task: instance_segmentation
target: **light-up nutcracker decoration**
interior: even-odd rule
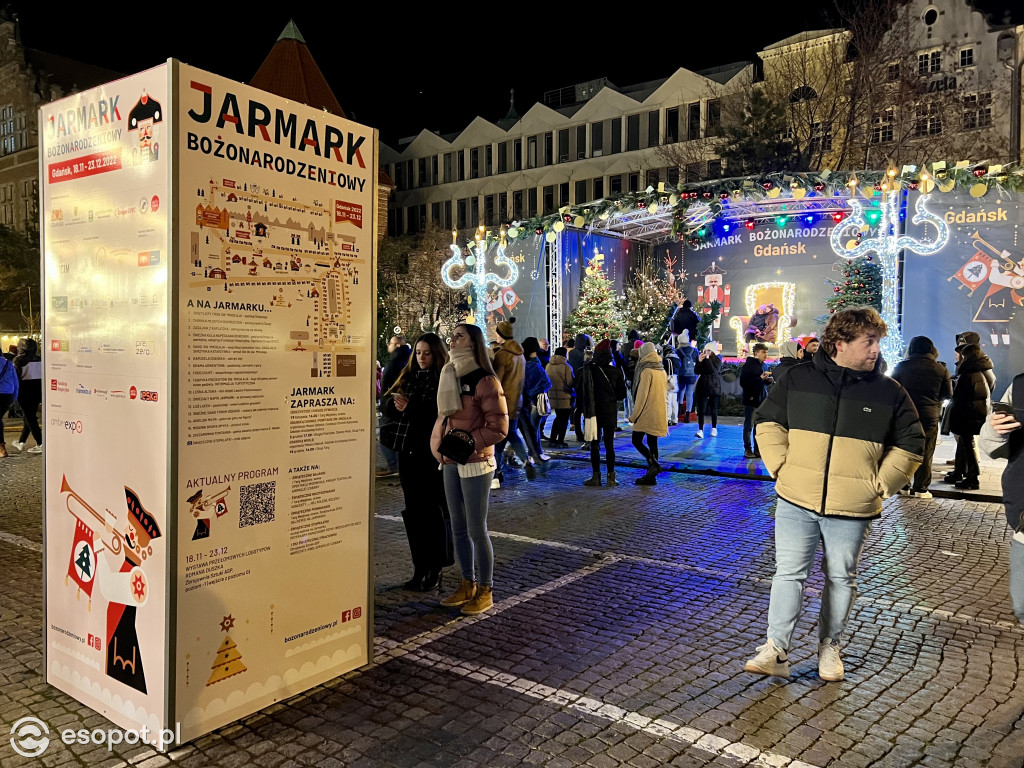
[[[507,276],[503,279],[493,272],[487,272],[486,255],[487,246],[484,227],[480,226],[475,236],[475,244],[468,247],[469,255],[464,256],[462,249],[457,243],[457,230],[453,230],[452,257],[446,261],[442,267],[441,274],[444,283],[451,288],[460,289],[468,285],[472,286],[473,313],[467,320],[486,330],[486,313],[488,288],[491,284],[502,290],[514,284],[518,278],[518,266],[505,255],[506,241],[506,230],[501,228],[497,255],[494,260],[495,266],[505,266],[508,270]],[[455,279],[450,276],[454,267],[463,267],[463,273]]]
[[[882,201],[879,207],[880,216],[875,237],[861,237],[869,228],[863,205],[854,192],[849,201],[853,214],[831,231],[831,244],[835,254],[851,260],[873,253],[878,254],[882,272],[882,317],[888,327],[888,333],[881,343],[881,353],[890,367],[903,358],[904,348],[899,319],[900,251],[906,249],[922,255],[934,255],[948,242],[949,229],[945,220],[927,209],[928,195],[922,194],[916,200],[913,221],[914,225],[931,224],[937,230],[933,240],[917,240],[900,232],[900,216],[901,182],[893,178],[896,172],[890,171],[888,180],[882,182]],[[852,229],[856,231],[857,240],[843,243],[843,233]]]

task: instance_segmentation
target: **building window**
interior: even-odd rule
[[[627,116],[627,128],[626,147],[627,151],[634,151],[639,149],[640,119],[640,114],[636,114]]]
[[[693,162],[686,165],[685,171],[686,177],[685,179],[687,183],[693,183],[703,180],[704,176],[704,163],[700,162]]]
[[[460,199],[457,203],[457,211],[458,229],[466,229],[468,225],[468,199]]]
[[[652,187],[657,188],[660,181],[660,174],[659,170],[648,170],[646,173],[645,187]]]
[[[544,134],[544,165],[550,165],[555,162],[554,153],[554,147],[553,132],[548,132]]]
[[[647,147],[653,147],[658,146],[660,142],[659,130],[660,128],[660,114],[656,111],[648,112],[648,134]]]
[[[894,141],[894,111],[891,107],[880,112],[874,113],[872,118],[871,139],[872,144],[888,143]]]
[[[959,51],[959,65],[961,68],[973,66],[974,64],[973,48],[964,48]]]
[[[493,145],[489,144],[485,148],[485,175],[490,177],[493,173],[493,168],[494,150]]]
[[[553,213],[555,209],[554,191],[555,189],[553,185],[543,186],[543,215],[549,215]]]
[[[990,92],[963,96],[963,116],[962,127],[966,130],[989,127],[992,123],[992,96]]]
[[[687,129],[686,140],[691,141],[701,138],[700,123],[700,103],[696,102],[688,105],[687,110]]]
[[[453,181],[453,153],[445,153],[443,159],[443,177],[444,183],[449,183]]]
[[[536,168],[538,164],[537,151],[538,153],[538,145],[537,136],[532,136],[527,138],[527,168]]]
[[[460,149],[457,153],[457,177],[459,181],[465,181],[465,151]]]
[[[939,106],[935,103],[918,105],[916,109],[915,136],[920,137],[942,134],[942,124]]]
[[[570,186],[569,182],[564,182],[559,185],[559,206],[565,206],[570,204]]]
[[[481,223],[480,218],[480,204],[479,197],[475,196],[471,198],[471,210],[470,221],[472,222],[472,226],[476,227]]]
[[[676,187],[679,183],[680,179],[680,169],[675,166],[667,168],[667,181],[672,187]]]
[[[575,182],[575,204],[579,205],[588,201],[587,194],[587,182],[585,180]]]
[[[611,122],[611,154],[616,154],[622,152],[622,122],[620,118],[614,118]]]
[[[941,72],[941,51],[937,50],[918,54],[918,74],[922,76]]]
[[[601,200],[604,196],[604,181],[603,177],[594,178],[592,183],[593,187],[593,200]]]
[[[723,167],[720,159],[708,161],[708,178],[718,178],[723,175],[722,171]]]
[[[431,203],[431,219],[432,223],[439,227],[442,226],[441,217],[441,203]]]
[[[503,142],[498,145],[498,153],[497,170],[498,174],[506,173],[508,169],[507,162],[507,142]]]
[[[591,126],[591,157],[600,157],[603,153],[603,123],[593,123]]]
[[[576,130],[576,159],[586,159],[586,125],[582,126],[578,126]]]
[[[488,226],[494,226],[496,222],[495,217],[495,195],[487,195],[484,199],[484,224]]]
[[[499,221],[504,221],[512,218],[507,208],[508,204],[508,197],[507,193],[499,193],[498,198],[498,209],[497,213],[499,217]]]
[[[671,144],[679,142],[679,108],[671,108],[666,110],[665,125],[665,140],[666,144]]]
[[[820,122],[813,122],[809,144],[809,149],[812,154],[823,152],[831,151],[833,144],[832,130],[830,125],[828,126],[824,125]]]
[[[640,174],[636,172],[628,173],[628,192],[637,192],[639,189],[639,182]]]
[[[522,191],[515,191],[513,194],[513,212],[515,220],[521,220],[524,216],[524,196]]]
[[[513,171],[519,171],[523,169],[522,144],[522,139],[515,139],[513,145]]]
[[[475,179],[480,177],[480,156],[479,148],[472,148],[470,151],[470,178]]]
[[[431,184],[437,185],[439,181],[439,168],[438,155],[431,156]]]
[[[444,228],[449,230],[453,228],[452,207],[451,199],[444,202]]]
[[[717,99],[707,101],[707,127],[706,136],[718,136],[721,132],[721,102]]]
[[[620,195],[622,192],[622,174],[610,175],[608,179],[609,183],[609,194],[613,196]]]
[[[427,158],[419,158],[417,165],[417,169],[418,173],[417,178],[417,186],[426,186],[428,182],[427,169]]]
[[[528,216],[531,218],[538,216],[538,190],[534,187],[528,190]]]
[[[569,142],[570,134],[569,129],[562,129],[558,131],[558,149],[557,162],[562,163],[569,161]]]
[[[901,77],[901,65],[899,61],[891,62],[887,65],[887,78],[888,82],[898,82]]]

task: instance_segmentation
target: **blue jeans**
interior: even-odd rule
[[[744,410],[743,443],[746,451],[751,451],[756,453],[758,449],[753,427],[753,417],[758,406],[745,405]]]
[[[454,546],[463,579],[477,582],[482,586],[491,586],[493,575],[493,550],[487,527],[487,519],[490,485],[495,473],[490,472],[477,477],[463,478],[458,475],[458,465],[445,464],[443,470],[445,492],[450,514]]]
[[[1009,562],[1010,566],[1009,578],[1010,582],[1010,593],[1014,612],[1018,620],[1024,625],[1024,543],[1015,540],[1011,541]]]
[[[855,598],[859,559],[867,536],[871,528],[871,520],[848,519],[820,516],[778,498],[775,516],[776,572],[772,581],[767,635],[780,649],[789,650],[793,632],[801,612],[804,583],[810,572],[819,542],[823,545],[822,569],[826,579],[820,602],[818,625],[819,644],[827,639],[838,640],[843,633]]]
[[[508,431],[505,439],[504,439],[495,446],[495,456],[498,473],[502,471],[504,458],[504,450],[507,444],[511,444],[514,452],[524,465],[528,460],[528,449],[519,433],[518,428],[519,415],[514,418],[509,418],[508,425]]]

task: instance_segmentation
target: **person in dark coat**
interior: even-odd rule
[[[945,366],[938,362],[938,353],[931,339],[925,336],[918,336],[911,339],[908,349],[908,357],[896,365],[891,377],[905,388],[918,412],[925,436],[923,462],[916,472],[911,487],[900,492],[906,495],[928,499],[933,496],[928,489],[932,479],[932,460],[938,436],[943,402],[953,397],[951,377]]]
[[[568,350],[567,362],[575,373],[579,375],[587,361],[586,355],[591,346],[591,338],[586,334],[580,333],[575,336],[572,348]],[[585,443],[582,424],[582,409],[579,403],[578,392],[573,413],[573,425],[576,438],[580,443]]]
[[[593,476],[583,483],[588,486],[602,486],[600,468],[600,444],[604,441],[608,474],[607,483],[609,487],[616,486],[614,440],[619,401],[625,398],[626,388],[622,369],[613,365],[609,340],[605,339],[598,344],[592,360],[584,365],[577,379],[577,393],[578,407],[586,418],[596,417],[598,437],[590,441],[590,451]]]
[[[744,407],[744,427],[743,431],[744,457],[748,459],[760,457],[756,439],[753,433],[753,421],[754,413],[767,396],[767,386],[771,381],[771,375],[764,368],[764,362],[767,358],[768,346],[758,342],[753,347],[740,372],[740,385],[742,389],[742,403]]]
[[[945,482],[954,484],[956,488],[963,490],[976,490],[980,487],[978,481],[980,469],[975,449],[976,438],[988,415],[990,394],[990,386],[992,362],[975,343],[956,348],[960,359],[957,366],[957,379],[951,403],[950,431],[957,435],[954,470],[946,475]]]
[[[772,372],[773,379],[776,383],[781,380],[792,367],[808,360],[802,347],[799,342],[790,340],[779,345],[780,351],[780,360]]]
[[[679,343],[678,338],[685,330],[688,334],[688,338],[693,340],[697,339],[697,328],[700,320],[699,316],[692,308],[692,302],[687,298],[675,311],[670,321],[670,329],[671,335],[670,342],[674,347]]]
[[[718,344],[714,341],[709,341],[701,352],[695,365],[695,371],[698,376],[695,392],[695,397],[697,402],[698,428],[694,437],[702,440],[705,416],[710,413],[712,426],[711,436],[717,436],[717,423],[719,402],[722,394],[721,366],[722,362],[718,354]]]

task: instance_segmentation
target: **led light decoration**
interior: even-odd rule
[[[778,345],[780,340],[793,324],[793,315],[795,304],[796,284],[792,282],[777,281],[748,285],[745,291],[745,307],[748,315],[746,323],[740,316],[733,316],[730,320],[730,326],[736,334],[738,354],[742,351],[745,343],[744,337],[746,329],[749,325],[749,319],[761,304],[776,304],[770,298],[762,295],[766,292],[774,292],[781,291],[781,304],[778,308],[780,312],[775,340],[762,340],[762,343],[769,343]]]
[[[486,296],[488,288],[491,284],[499,288],[506,288],[514,284],[518,277],[518,266],[505,255],[506,242],[504,226],[501,229],[497,255],[494,260],[494,265],[507,267],[508,271],[506,278],[502,278],[493,272],[487,272],[486,257],[487,245],[485,237],[485,229],[481,225],[475,237],[475,245],[468,246],[469,255],[464,257],[462,249],[456,242],[458,232],[453,229],[453,243],[450,247],[453,256],[442,265],[441,276],[445,284],[451,288],[459,289],[470,284],[473,295],[473,322],[486,331]],[[464,270],[458,278],[451,277],[451,272],[456,267],[460,267]]]
[[[927,209],[928,195],[920,195],[915,204],[914,225],[931,224],[937,230],[934,239],[920,241],[900,232],[900,195],[898,191],[884,195],[880,208],[877,234],[873,237],[862,237],[848,249],[843,242],[844,233],[852,229],[855,234],[869,225],[861,201],[854,196],[848,200],[853,213],[842,223],[832,229],[831,244],[835,254],[848,259],[854,259],[873,253],[878,255],[883,274],[882,295],[882,317],[888,327],[888,335],[881,341],[881,351],[890,369],[903,358],[904,345],[899,318],[900,250],[907,249],[922,255],[934,255],[949,241],[949,227],[945,220]]]

